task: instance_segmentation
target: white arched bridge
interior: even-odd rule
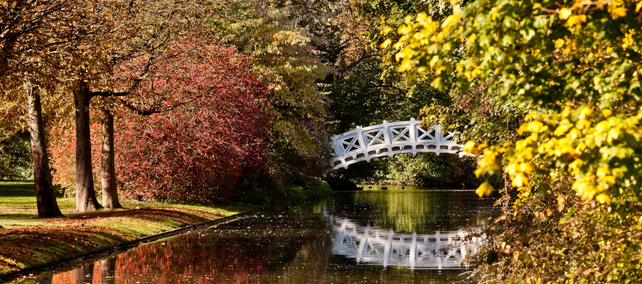
[[[387,156],[391,157],[397,154],[406,153],[411,153],[414,155],[421,152],[444,153],[454,154],[459,153],[460,157],[467,153],[461,151],[464,147],[453,140],[455,133],[453,132],[444,133],[440,125],[434,125],[433,129],[427,130],[421,128],[421,122],[414,119],[407,121],[390,123],[385,121],[381,124],[362,128],[359,125],[356,130],[333,136],[331,143],[334,152],[332,162],[332,171],[342,167],[347,169],[349,165],[359,162],[364,161],[370,162],[372,158]]]
[[[452,231],[436,232],[432,234],[403,234],[388,230],[380,229],[368,226],[362,226],[352,220],[335,216],[328,216],[333,226],[333,254],[340,255],[355,259],[359,263],[399,267],[406,267],[412,269],[455,269],[462,268],[462,263],[467,255],[476,254],[484,242],[483,236],[466,238],[467,234],[462,231]]]

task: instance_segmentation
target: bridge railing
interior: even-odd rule
[[[424,268],[447,269],[460,268],[467,255],[476,254],[484,242],[484,237],[468,237],[464,231],[456,231],[436,232],[432,234],[405,234],[361,225],[346,218],[332,216],[334,236],[333,241],[333,253],[355,259],[359,263],[367,263],[381,265],[385,267],[390,266],[416,268]]]
[[[356,130],[333,136],[331,142],[334,153],[332,161],[332,165],[333,169],[346,168],[350,165],[358,162],[365,161],[370,162],[371,159],[386,156],[392,156],[403,153],[411,153],[414,155],[421,152],[444,153],[466,155],[460,150],[464,147],[453,140],[455,133],[451,132],[444,133],[440,125],[435,125],[432,129],[428,130],[421,128],[421,122],[414,119],[407,121],[389,123],[385,120],[382,124],[365,127],[358,126]]]

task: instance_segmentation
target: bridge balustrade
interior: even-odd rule
[[[341,255],[355,259],[359,263],[375,264],[384,266],[407,267],[411,269],[419,268],[448,269],[461,268],[462,263],[467,255],[476,254],[484,241],[483,236],[466,239],[466,233],[462,231],[453,231],[437,232],[433,234],[403,234],[388,230],[379,229],[368,226],[362,226],[348,219],[335,216],[330,216],[335,234],[333,238],[333,254]]]
[[[332,162],[332,171],[342,167],[347,169],[349,165],[363,161],[370,162],[371,159],[379,157],[387,156],[391,157],[397,154],[408,153],[416,154],[422,152],[431,152],[438,155],[442,153],[465,155],[467,153],[461,151],[463,145],[459,144],[453,140],[455,133],[451,132],[444,133],[440,125],[434,125],[433,129],[426,130],[421,127],[421,122],[414,119],[407,121],[390,123],[385,120],[382,124],[365,127],[358,126],[356,130],[333,136],[331,143],[334,152]]]

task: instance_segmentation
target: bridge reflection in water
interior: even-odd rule
[[[350,258],[356,259],[357,263],[363,263],[376,265],[424,269],[455,269],[465,267],[461,264],[467,255],[476,254],[483,243],[483,236],[466,238],[467,233],[463,231],[445,231],[432,234],[404,234],[369,226],[363,226],[350,219],[326,214],[333,227],[333,254],[340,255]]]

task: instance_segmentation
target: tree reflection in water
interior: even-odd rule
[[[418,270],[357,264],[355,260],[332,254],[332,226],[323,216],[321,206],[311,207],[303,206],[291,214],[281,213],[259,215],[209,229],[190,233],[138,247],[109,259],[104,259],[94,265],[86,265],[77,269],[56,274],[51,279],[53,283],[343,283],[468,283],[459,275],[463,270]],[[415,226],[432,222],[447,224],[443,215],[434,217],[425,212],[417,213],[416,217],[394,219],[404,214],[413,214],[410,209],[399,209],[396,204],[410,202],[410,207],[416,209],[426,207],[456,199],[448,197],[434,197],[436,201],[420,201],[421,197],[363,197],[354,194],[348,199],[359,200],[353,208],[343,207],[342,203],[350,203],[336,196],[328,204],[327,210],[338,214],[342,211],[359,212],[350,218],[361,218],[372,224],[378,222],[386,223],[394,221],[404,225],[415,221]],[[359,214],[368,215],[375,211],[374,221]],[[376,210],[384,211],[380,217],[386,216],[377,221]],[[456,222],[461,217],[452,217],[452,223]],[[450,208],[456,205],[439,204]],[[440,210],[436,210],[436,214],[442,214]]]

